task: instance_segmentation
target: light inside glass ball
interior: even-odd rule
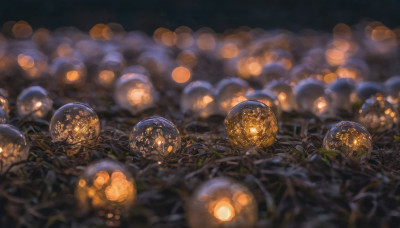
[[[119,76],[125,64],[124,58],[123,57],[121,53],[117,52],[111,52],[104,56],[99,65],[99,67],[97,75],[97,80],[99,84],[105,87],[108,87],[114,84],[115,79]]]
[[[251,100],[256,100],[261,102],[271,108],[277,118],[279,118],[281,114],[281,109],[279,100],[274,96],[271,92],[263,90],[253,90],[255,91],[250,91],[245,94],[246,99]]]
[[[382,84],[381,83],[368,81],[369,82],[362,82],[357,85],[356,89],[358,98],[364,101],[373,96],[380,94],[384,94],[384,88]]]
[[[92,143],[97,139],[100,133],[100,122],[98,117],[96,113],[88,106],[82,103],[76,103],[69,103],[61,107],[56,111],[51,119],[50,124],[50,133],[53,141],[60,142],[60,141],[65,142],[68,144],[73,144],[78,149],[83,145]]]
[[[21,117],[29,116],[35,119],[45,117],[49,112],[52,108],[53,102],[49,96],[46,90],[39,86],[34,86],[27,88],[21,92],[17,99],[17,107],[18,115]]]
[[[278,99],[280,104],[283,111],[289,112],[296,108],[295,98],[294,95],[292,87],[287,83],[283,81],[273,81],[269,83],[265,86],[265,90],[269,91],[275,95]]]
[[[83,83],[85,81],[86,77],[86,68],[84,64],[80,61],[76,59],[69,58],[63,57],[57,57],[53,62],[51,66],[52,72],[61,82],[67,85],[79,85]]]
[[[378,95],[367,99],[361,107],[359,111],[358,122],[364,126],[371,132],[380,132],[388,130],[393,129],[394,126],[398,124],[399,115],[396,109],[389,102],[385,100],[383,96]]]
[[[324,115],[328,113],[330,109],[330,100],[325,92],[325,88],[324,84],[317,80],[309,78],[311,79],[306,79],[297,84],[294,89],[296,101],[301,111],[314,113],[315,115],[320,116]]]
[[[340,65],[336,71],[336,74],[341,78],[351,78],[358,82],[361,82],[368,79],[369,75],[369,68],[367,64],[363,60],[359,59],[351,59],[346,61],[346,63],[341,66]]]
[[[158,94],[152,84],[148,77],[144,75],[135,73],[127,73],[120,77],[117,81],[115,86],[114,97],[115,101],[120,107],[129,111],[134,115],[154,106],[158,99]]]
[[[29,154],[29,147],[26,140],[25,136],[18,130],[13,126],[6,124],[0,124],[0,173],[4,172],[14,163],[22,161],[27,159]]]
[[[76,188],[75,195],[81,208],[85,211],[95,210],[100,216],[104,216],[108,219],[119,220],[121,215],[123,215],[133,204],[136,199],[136,188],[134,180],[130,173],[125,168],[123,165],[117,162],[109,160],[104,160],[88,166],[80,177]]]
[[[277,62],[273,62],[263,66],[261,73],[258,77],[260,81],[263,85],[274,80],[281,80],[286,78],[288,73],[286,69],[281,63]]]
[[[245,95],[249,88],[249,86],[247,82],[241,79],[237,78],[227,78],[229,79],[224,79],[219,82],[216,87],[215,98],[216,96],[216,103],[218,107],[219,111],[222,115],[226,115],[234,106],[246,100]]]
[[[191,228],[201,228],[238,227],[253,227],[257,220],[258,211],[256,202],[252,193],[244,186],[228,178],[214,178],[202,184],[187,203],[187,207],[188,223]]]
[[[272,110],[264,104],[258,101],[245,101],[235,106],[231,111],[230,111],[225,120],[225,128],[229,142],[234,146],[240,148],[264,148],[270,146],[274,143],[278,128],[277,120]]]
[[[151,118],[145,119],[136,124],[136,125],[131,132],[130,136],[129,141],[130,148],[132,152],[137,152],[141,154],[145,157],[152,159],[159,159],[170,154],[172,154],[179,150],[181,146],[181,137],[179,132],[175,125],[167,119],[160,117],[153,117]]]
[[[329,85],[328,92],[332,100],[332,106],[337,110],[341,110],[349,112],[351,112],[353,104],[353,103],[357,101],[357,96],[356,91],[355,82],[353,79],[349,78],[339,78],[333,82]]]
[[[350,121],[342,121],[333,126],[327,133],[324,138],[323,143],[323,147],[328,150],[339,151],[345,154],[346,156],[360,160],[369,158],[371,153],[372,147],[372,138],[370,134],[364,127],[357,123]]]
[[[210,83],[203,81],[195,81],[186,86],[181,96],[181,100],[180,104],[182,112],[191,111],[193,115],[198,116],[205,118],[211,115],[215,112],[215,104],[214,97],[212,91],[212,87]]]

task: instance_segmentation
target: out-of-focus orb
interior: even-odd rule
[[[349,112],[353,111],[352,110],[353,103],[357,101],[356,86],[355,81],[351,78],[339,78],[330,84],[328,88],[328,92],[332,100],[332,106],[334,109]]]
[[[105,217],[110,220],[119,220],[121,215],[127,212],[136,199],[136,188],[134,180],[130,173],[125,168],[123,165],[117,162],[109,160],[104,160],[88,166],[84,172],[80,177],[76,188],[75,195],[78,201],[79,205],[84,211],[88,211],[92,210]]]
[[[367,99],[361,107],[359,111],[358,122],[364,126],[371,132],[380,132],[392,129],[398,124],[399,115],[396,109],[389,102],[385,100],[383,96],[378,95]]]
[[[216,87],[215,98],[216,96],[216,103],[221,114],[226,115],[233,107],[241,102],[245,101],[246,99],[244,95],[249,90],[249,86],[247,82],[241,79],[237,78],[227,78],[229,79],[224,79],[219,82]]]
[[[186,86],[181,96],[181,100],[180,104],[182,112],[186,112],[190,111],[193,115],[198,116],[205,118],[215,113],[215,104],[213,95],[212,90],[212,86],[210,83],[203,81],[195,81]]]
[[[17,99],[17,108],[18,114],[21,118],[28,116],[34,119],[38,118],[42,118],[46,116],[52,108],[53,102],[49,96],[46,90],[39,86],[33,86],[28,88],[27,88],[21,92]]]
[[[336,74],[341,78],[351,78],[358,82],[366,81],[369,77],[369,70],[368,66],[363,60],[359,59],[351,59],[347,61],[346,62],[346,63],[341,66],[340,65],[336,71]]]
[[[67,85],[80,85],[85,81],[86,77],[86,68],[84,64],[80,61],[76,59],[69,58],[63,57],[57,57],[53,62],[51,66],[52,72],[55,77],[63,83]]]
[[[77,103],[69,103],[59,108],[53,115],[50,122],[50,133],[53,141],[60,142],[65,142],[68,144],[72,144],[78,148],[83,145],[90,144],[95,141],[98,137],[100,133],[100,122],[98,117],[94,110],[85,104],[75,102]]]
[[[385,90],[388,96],[387,98],[389,102],[396,106],[398,109],[400,98],[400,76],[394,76],[386,80],[384,84]]]
[[[29,147],[26,140],[25,136],[18,130],[13,126],[6,124],[0,124],[0,173],[4,172],[14,163],[22,161],[27,159],[29,154]]]
[[[136,124],[136,125],[131,132],[130,136],[129,141],[130,148],[132,152],[141,153],[143,157],[146,157],[152,159],[158,159],[162,158],[179,150],[181,146],[181,137],[179,132],[177,128],[173,123],[166,119],[161,117],[151,117],[143,120]]]
[[[362,82],[358,84],[356,89],[358,98],[364,101],[372,96],[378,95],[379,94],[383,95],[385,93],[384,88],[382,84],[377,82]]]
[[[125,65],[125,61],[121,53],[117,52],[114,51],[109,53],[103,57],[102,61],[100,62],[98,71],[97,76],[97,80],[99,84],[105,87],[109,87],[109,86],[113,85],[117,77],[120,76],[122,70]]]
[[[244,149],[249,148],[264,148],[270,146],[274,143],[278,128],[277,120],[271,108],[259,101],[244,101],[233,108],[229,113],[225,119],[225,127],[228,139],[233,146]]]
[[[253,227],[258,219],[258,213],[257,204],[251,191],[246,187],[230,179],[221,177],[209,180],[200,186],[187,203],[187,212],[189,227],[194,228],[223,228],[227,227],[232,228]]]
[[[361,125],[357,123],[350,121],[341,121],[332,127],[327,133],[324,138],[323,143],[323,147],[328,150],[339,151],[351,158],[357,159],[361,160],[369,158],[371,153],[372,147],[372,138],[369,132]]]
[[[259,101],[271,108],[277,118],[279,118],[281,115],[281,110],[280,103],[276,96],[270,92],[265,90],[256,90],[252,91],[248,91],[245,95],[246,99],[249,100],[254,100]]]
[[[117,81],[115,86],[114,97],[117,104],[122,108],[128,110],[131,114],[135,115],[145,110],[154,106],[158,99],[158,94],[152,84],[150,80],[147,76],[141,74],[133,73],[127,73],[120,77]]]
[[[289,112],[296,108],[295,98],[294,95],[292,87],[287,83],[283,81],[273,81],[269,83],[265,86],[265,90],[269,91],[275,95],[278,99],[280,103],[281,107],[283,111]]]
[[[263,66],[261,73],[258,77],[260,81],[263,85],[274,80],[282,80],[286,78],[288,73],[286,69],[282,64],[277,62],[274,62]]]
[[[9,102],[7,96],[8,98],[7,94],[8,94],[6,90],[0,88],[0,107],[5,113],[7,118],[8,118],[10,111]]]
[[[300,82],[300,81],[311,77],[314,73],[314,72],[311,68],[306,65],[298,65],[294,67],[293,67],[290,72],[291,81],[292,81],[296,83]]]
[[[2,124],[6,123],[8,118],[6,112],[2,109],[0,107],[0,124]]]
[[[301,81],[294,89],[296,101],[298,106],[301,111],[305,112],[309,112],[314,114],[320,116],[324,115],[328,113],[330,108],[330,102],[329,98],[326,93],[324,84],[317,80],[309,78],[311,79],[306,79]]]

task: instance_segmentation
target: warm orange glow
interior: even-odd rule
[[[333,34],[334,38],[341,38],[350,39],[352,35],[352,31],[350,27],[347,25],[343,23],[338,23],[333,29]]]
[[[130,104],[134,105],[147,104],[151,102],[152,101],[150,96],[149,95],[149,89],[142,87],[137,87],[130,89],[128,92],[128,99]]]
[[[278,95],[278,97],[277,97],[280,102],[282,103],[286,100],[287,96],[284,92],[280,92]]]
[[[195,54],[191,52],[181,52],[177,57],[180,64],[190,67],[193,67],[197,65],[197,58]]]
[[[169,31],[171,30],[161,27],[159,28],[158,28],[154,31],[153,36],[153,38],[156,42],[161,43],[161,38],[163,33],[167,32],[171,32]]]
[[[328,63],[332,66],[335,66],[340,65],[344,63],[346,59],[346,54],[345,52],[335,48],[330,48],[332,49],[328,49],[325,54],[326,55],[326,59]]]
[[[58,56],[63,57],[72,56],[74,50],[73,49],[68,43],[63,43],[58,46],[56,51]]]
[[[51,37],[50,31],[44,28],[39,28],[41,29],[36,30],[33,35],[32,38],[33,41],[39,45],[42,45],[46,43]]]
[[[356,79],[357,75],[357,74],[356,70],[350,68],[340,67],[336,70],[336,74],[341,78],[349,78]]]
[[[199,35],[197,40],[196,43],[199,48],[200,49],[206,51],[212,50],[214,49],[216,45],[216,41],[213,35],[209,33],[204,33]]]
[[[71,70],[73,71],[68,71],[66,74],[66,80],[69,82],[75,82],[79,80],[80,76],[79,72],[75,70]]]
[[[250,200],[248,195],[244,193],[239,193],[239,196],[238,194],[236,201],[237,199],[237,201],[240,205],[245,206],[250,203]]]
[[[161,34],[161,41],[163,45],[164,43],[164,45],[169,47],[175,45],[177,40],[177,36],[176,33],[168,30],[168,31],[165,32]]]
[[[133,184],[126,179],[126,177],[123,172],[119,171],[114,171],[111,176],[111,182],[109,186],[105,189],[105,194],[108,200],[118,202],[123,202],[128,200],[132,200],[133,193],[134,191]]]
[[[383,41],[383,40],[395,38],[395,35],[393,31],[389,29],[385,26],[378,26],[372,30],[371,35],[371,39],[375,41]]]
[[[191,72],[188,68],[180,66],[181,67],[176,67],[172,72],[172,78],[175,82],[180,83],[184,83],[189,81],[191,77]]]
[[[107,84],[105,85],[112,83],[114,81],[115,75],[113,71],[109,70],[102,70],[99,74],[99,79],[102,84]]]
[[[32,27],[25,21],[21,20],[14,24],[12,28],[12,32],[15,38],[27,38],[32,35]]]
[[[334,73],[329,73],[325,75],[324,75],[323,79],[325,83],[329,84],[330,83],[336,80],[337,79],[337,75]]]
[[[38,108],[39,108],[44,104],[40,101],[39,101],[35,103],[35,107]]]
[[[107,25],[99,23],[95,25],[90,29],[89,34],[92,39],[99,40],[109,40],[112,38],[113,34],[111,30]]]
[[[220,53],[221,57],[226,58],[232,58],[236,57],[239,53],[239,49],[236,45],[232,43],[229,43],[225,45],[220,49]]]
[[[326,110],[328,104],[325,98],[324,97],[320,97],[314,101],[314,105],[316,106],[316,112],[317,110],[318,114],[320,114]]]
[[[22,54],[19,54],[17,58],[17,61],[19,65],[22,69],[27,70],[35,66],[35,62],[33,58],[31,56]]]
[[[214,217],[223,222],[229,221],[233,219],[235,215],[235,211],[234,208],[231,204],[228,199],[221,199],[221,200],[217,202],[213,210]]]
[[[194,39],[191,34],[192,30],[188,27],[184,26],[179,26],[175,31],[175,32],[177,35],[177,37],[176,46],[182,49],[188,48],[189,47],[193,45],[194,41]]]
[[[238,61],[237,65],[237,69],[240,76],[240,77],[244,78],[248,78],[250,76],[259,76],[262,70],[262,65],[258,59],[253,57],[248,57],[250,58],[243,58]]]
[[[84,187],[86,186],[86,181],[82,179],[80,179],[78,183],[79,186],[83,188]]]
[[[100,190],[103,186],[105,184],[108,182],[110,177],[109,176],[108,172],[104,171],[101,171],[97,173],[95,178],[93,184],[94,187]]]

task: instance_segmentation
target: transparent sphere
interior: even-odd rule
[[[200,186],[187,203],[187,212],[189,227],[194,228],[232,228],[253,227],[257,221],[258,217],[258,212],[256,200],[250,190],[241,184],[227,178],[220,178],[222,177],[209,180]]]
[[[323,143],[323,147],[328,150],[339,151],[343,153],[347,156],[353,158],[362,160],[370,157],[371,152],[372,148],[372,138],[370,134],[364,127],[357,123],[350,121],[341,121],[331,128],[327,133],[324,138]]]
[[[53,62],[51,66],[53,76],[54,74],[58,80],[67,85],[80,85],[85,81],[86,77],[86,68],[84,64],[80,61],[76,59],[69,58],[63,57],[57,57]]]
[[[261,73],[258,78],[263,85],[274,80],[281,80],[286,78],[288,73],[286,69],[282,64],[277,62],[274,62],[263,66]]]
[[[362,82],[358,84],[356,89],[358,98],[364,101],[369,98],[376,95],[385,93],[384,88],[382,84],[377,82]]]
[[[134,115],[154,106],[158,99],[158,94],[152,84],[148,77],[144,75],[135,73],[127,73],[120,77],[117,81],[115,86],[114,97],[115,101],[120,107],[129,111]]]
[[[216,96],[216,103],[221,114],[226,115],[233,107],[241,102],[246,100],[245,95],[249,88],[249,86],[247,82],[241,79],[237,78],[227,78],[229,79],[224,79],[219,82],[216,87],[215,98]]]
[[[190,111],[193,115],[198,116],[205,118],[215,113],[215,104],[213,95],[212,91],[212,87],[210,83],[203,81],[195,81],[187,85],[182,93],[181,98],[180,105],[182,112]]]
[[[20,93],[17,99],[17,108],[18,114],[21,118],[28,116],[34,119],[38,118],[42,118],[46,116],[52,108],[53,102],[49,96],[46,90],[39,86],[33,86],[28,88],[27,88]]]
[[[283,81],[273,81],[269,83],[265,86],[265,90],[269,91],[277,97],[280,103],[281,107],[282,110],[287,112],[291,111],[296,108],[296,106],[294,94],[292,87],[287,83]]]
[[[225,120],[225,128],[229,142],[234,146],[245,149],[248,148],[264,148],[270,146],[274,143],[278,128],[277,120],[271,108],[258,101],[245,101],[235,106],[231,111],[230,111]]]
[[[53,115],[50,122],[50,133],[53,141],[62,141],[67,143],[76,145],[78,149],[82,145],[89,144],[95,141],[98,137],[100,133],[100,122],[98,117],[96,113],[88,106],[82,103],[68,103],[57,110]]]
[[[121,53],[117,52],[113,51],[115,52],[111,52],[104,56],[99,65],[99,67],[97,75],[97,80],[99,84],[105,87],[108,87],[114,84],[116,78],[120,75],[122,70],[125,65],[125,61]]]
[[[259,101],[271,108],[271,109],[274,113],[276,117],[280,117],[281,115],[281,110],[280,103],[276,96],[270,92],[269,91],[261,90],[255,90],[253,91],[248,91],[245,95],[246,99],[250,100],[254,100]]]
[[[367,64],[363,60],[359,59],[351,59],[346,61],[346,63],[341,66],[340,65],[336,71],[336,74],[341,78],[351,78],[358,82],[364,81],[368,79],[369,75],[369,68]]]
[[[332,100],[332,107],[336,109],[337,110],[341,110],[349,112],[351,112],[353,104],[353,103],[357,101],[356,86],[355,82],[353,79],[349,78],[339,78],[330,84],[328,88],[328,92]]]
[[[177,128],[173,123],[166,119],[161,117],[151,117],[143,120],[136,124],[136,125],[131,132],[129,140],[129,143],[131,151],[141,153],[143,157],[146,157],[152,159],[159,159],[168,155],[174,153],[180,149],[181,145],[181,137],[179,132]]]
[[[399,106],[400,96],[400,76],[393,76],[385,81],[384,86],[385,90],[387,93],[388,97],[388,101],[398,107]]]
[[[305,65],[298,65],[292,68],[290,73],[291,81],[292,81],[296,83],[300,82],[302,80],[309,78],[313,75],[314,71],[309,67]]]
[[[0,124],[0,173],[4,172],[14,163],[22,161],[27,159],[29,154],[29,147],[26,140],[25,136],[18,130],[13,126],[6,124]]]
[[[134,180],[130,173],[125,168],[122,164],[111,160],[103,160],[87,167],[84,172],[79,178],[75,193],[77,199],[80,207],[85,211],[93,210],[99,214],[105,216],[109,219],[119,220],[120,216],[127,212],[128,210],[133,204],[136,199],[136,188]]]
[[[294,89],[296,101],[301,111],[314,113],[315,115],[320,116],[328,113],[330,108],[330,100],[325,92],[325,88],[324,84],[317,80],[313,79],[306,79],[300,82]]]
[[[389,102],[385,100],[383,96],[375,96],[366,100],[359,110],[358,122],[364,126],[371,132],[380,132],[392,129],[398,124],[399,115],[396,109]]]

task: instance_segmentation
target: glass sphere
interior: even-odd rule
[[[296,101],[301,111],[306,112],[310,112],[318,116],[319,116],[329,113],[330,100],[325,92],[325,88],[324,84],[317,80],[313,79],[306,79],[300,82],[294,89]]]
[[[255,90],[253,91],[248,91],[245,95],[246,99],[250,100],[254,100],[259,101],[271,108],[277,118],[279,118],[281,115],[281,109],[279,100],[275,96],[275,95],[268,91],[262,90]]]
[[[264,148],[270,146],[274,143],[278,128],[277,120],[271,108],[258,101],[245,101],[235,106],[231,111],[230,111],[225,120],[225,128],[229,142],[234,146],[245,149],[248,148]]]
[[[361,107],[359,111],[358,122],[364,126],[371,132],[380,132],[388,130],[393,129],[394,126],[398,124],[399,115],[396,109],[389,102],[385,100],[383,96],[378,95],[367,99]]]
[[[29,154],[29,147],[26,140],[25,136],[18,130],[13,126],[6,124],[0,124],[0,173],[4,172],[14,163],[22,161],[27,159]]]
[[[17,108],[18,114],[21,118],[28,116],[34,119],[38,118],[42,118],[46,116],[52,108],[53,102],[49,96],[46,90],[39,86],[33,86],[28,88],[27,88],[21,92],[17,99]]]
[[[69,58],[63,57],[57,57],[53,62],[51,66],[51,71],[54,76],[64,84],[69,85],[80,85],[85,81],[86,77],[86,68],[84,64],[80,61],[76,59]]]
[[[311,77],[314,73],[314,71],[309,67],[305,65],[298,65],[292,68],[290,73],[291,81],[295,82],[296,83],[300,82],[300,81]]]
[[[122,70],[125,65],[125,61],[121,53],[117,52],[113,51],[115,52],[111,52],[104,56],[99,65],[98,73],[97,76],[97,80],[99,84],[105,87],[108,87],[114,84],[116,78],[120,75]]]
[[[388,101],[393,104],[398,108],[400,99],[400,76],[393,76],[385,81],[384,86],[385,90],[387,93],[388,97]]]
[[[210,83],[203,81],[195,81],[187,85],[182,93],[181,98],[180,105],[182,112],[190,111],[193,115],[198,116],[205,118],[215,113],[215,104],[212,91],[212,87]]]
[[[355,82],[353,79],[349,78],[339,78],[330,84],[328,88],[328,92],[332,100],[332,107],[336,109],[337,110],[342,110],[347,112],[351,112],[352,110],[353,103],[357,101],[356,86]]]
[[[102,160],[104,161],[97,162],[87,167],[84,172],[79,178],[75,193],[77,199],[80,207],[85,211],[93,210],[99,214],[105,216],[109,219],[119,220],[120,216],[128,211],[128,210],[133,204],[136,199],[136,188],[134,180],[130,173],[125,168],[122,164],[111,160]]]
[[[288,73],[286,69],[282,64],[277,62],[274,62],[263,66],[261,73],[258,77],[260,81],[263,85],[274,80],[281,80],[286,78]]]
[[[151,117],[143,120],[136,124],[136,125],[131,132],[129,140],[129,143],[131,151],[141,153],[143,157],[146,157],[152,159],[159,159],[168,155],[174,153],[180,149],[181,145],[181,137],[179,132],[177,128],[173,123],[166,119],[161,117]]]
[[[380,94],[384,95],[384,88],[382,84],[377,82],[362,82],[358,84],[356,89],[358,98],[364,101],[373,96]]]
[[[128,110],[131,114],[135,115],[145,110],[154,106],[158,99],[158,94],[152,84],[148,77],[144,75],[135,73],[127,73],[118,79],[115,86],[114,98],[117,104],[122,108]]]
[[[287,83],[283,81],[273,81],[269,83],[265,86],[265,90],[269,91],[277,97],[281,106],[281,109],[284,111],[289,112],[296,108],[295,98],[294,95],[292,87]]]
[[[247,82],[241,79],[237,78],[227,78],[229,79],[224,79],[219,82],[216,87],[215,98],[216,96],[216,103],[218,107],[219,111],[222,115],[226,115],[234,106],[241,102],[246,100],[245,95],[249,88],[249,86]]]
[[[368,79],[369,75],[369,68],[367,64],[363,60],[359,59],[351,59],[346,61],[346,63],[341,66],[340,65],[336,71],[336,74],[341,78],[351,78],[358,82],[364,81]]]
[[[347,156],[353,158],[362,160],[370,157],[371,152],[372,148],[372,138],[370,134],[364,127],[357,123],[350,121],[341,121],[332,127],[327,133],[324,138],[323,143],[323,147],[328,150],[339,151],[343,153]]]
[[[82,145],[89,144],[95,141],[98,137],[100,133],[100,122],[98,117],[96,113],[88,106],[82,103],[76,103],[69,103],[61,107],[56,111],[51,119],[50,124],[50,133],[53,141],[59,142],[60,141],[75,145],[78,149]]]
[[[220,228],[227,227],[232,228],[253,227],[257,221],[258,217],[258,212],[256,200],[250,190],[246,187],[230,179],[221,177],[209,180],[200,186],[187,203],[187,212],[189,227],[194,228]]]

